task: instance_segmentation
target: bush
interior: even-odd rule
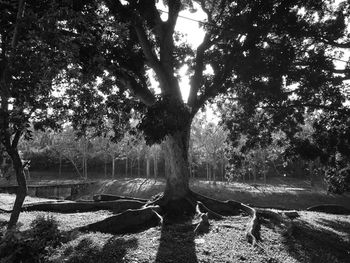
[[[326,172],[325,176],[325,180],[327,184],[329,192],[337,194],[342,194],[345,192],[350,191],[350,167],[346,167],[344,168],[339,170],[335,168],[329,168]]]
[[[0,242],[0,263],[14,263],[18,262],[31,263],[45,262],[43,260],[47,252],[61,243],[63,237],[62,233],[58,229],[58,222],[52,217],[48,217],[38,216],[31,224],[31,229],[27,231],[22,232],[17,229],[11,230],[6,233]]]
[[[58,228],[58,223],[54,217],[50,216],[45,217],[43,216],[39,216],[35,219],[34,219],[30,225],[31,229],[30,231],[33,239],[42,244],[42,247],[48,246],[51,247],[57,247],[61,242],[63,238],[63,236],[61,232]]]

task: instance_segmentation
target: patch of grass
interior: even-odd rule
[[[114,235],[98,233],[76,233],[70,236],[71,240],[51,251],[45,262],[56,263],[60,262],[81,263],[98,262],[102,263],[117,262],[155,262],[159,263],[176,262],[191,262],[195,263],[214,262],[251,262],[256,263],[264,262],[268,263],[283,262],[289,263],[304,262],[325,262],[345,263],[350,262],[350,217],[311,212],[300,212],[300,218],[294,220],[295,228],[291,237],[283,235],[281,229],[272,224],[263,224],[261,231],[263,241],[256,247],[252,247],[246,240],[245,232],[249,217],[240,215],[229,217],[219,221],[210,221],[211,225],[210,232],[200,236],[194,236],[191,222],[180,223],[153,228],[139,233],[127,235]],[[92,213],[82,213],[77,217],[73,214],[54,214],[62,230],[72,230],[71,225],[81,226],[87,223],[85,216],[91,217],[87,220],[95,221],[110,214],[101,211]],[[35,212],[28,212],[21,215],[20,222],[25,222],[34,216]]]

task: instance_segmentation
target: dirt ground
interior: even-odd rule
[[[342,204],[349,207],[350,203],[349,195],[340,196],[330,195],[318,189],[309,189],[307,185],[284,182],[266,185],[262,184],[249,185],[245,184],[229,184],[219,183],[215,185],[204,181],[194,181],[192,185],[192,189],[212,197],[223,199],[233,199],[258,206],[297,209],[300,217],[294,220],[294,227],[291,235],[285,235],[282,227],[267,221],[263,224],[261,231],[263,241],[253,248],[246,240],[245,233],[249,218],[243,214],[237,216],[227,217],[223,220],[217,221],[211,220],[210,233],[198,236],[193,235],[193,224],[189,221],[161,227],[155,227],[139,233],[124,235],[114,235],[99,233],[77,233],[73,239],[48,254],[46,262],[85,262],[155,262],[159,263],[184,262],[202,263],[207,262],[264,262],[268,263],[285,262],[290,263],[295,262],[346,263],[350,262],[350,216],[302,211],[309,206],[324,203]],[[164,183],[160,180],[132,179],[101,181],[95,185],[93,191],[81,197],[87,199],[94,193],[106,193],[148,198],[162,190]],[[31,221],[39,215],[51,215],[58,220],[61,230],[66,231],[107,218],[113,213],[104,211],[86,213],[64,214],[40,212],[24,212],[20,215],[19,224],[21,230],[28,229]],[[14,195],[0,194],[0,207],[10,207],[14,200]],[[0,226],[9,220],[9,213],[0,213]],[[26,202],[40,202],[41,198],[26,197]]]

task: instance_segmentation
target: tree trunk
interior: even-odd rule
[[[88,172],[87,161],[87,157],[85,154],[84,162],[85,162],[84,166],[85,172],[85,180],[89,179],[88,178]]]
[[[154,167],[154,178],[157,178],[158,174],[158,160],[156,152],[153,158],[154,165],[153,169]]]
[[[107,156],[108,155],[104,154],[104,175],[106,179],[107,177]]]
[[[23,166],[17,149],[12,149],[8,152],[13,162],[13,167],[15,171],[16,175],[16,178],[18,185],[15,202],[13,208],[11,215],[10,220],[8,224],[8,229],[14,228],[18,220],[24,200],[27,194],[27,186],[25,176],[23,170]]]
[[[140,157],[139,155],[137,159],[138,171],[138,178],[142,177],[140,175]]]
[[[63,177],[62,176],[62,154],[63,153],[59,152],[59,178]]]
[[[146,162],[146,175],[148,179],[150,176],[150,161],[149,157],[147,157]]]
[[[128,175],[128,159],[126,156],[126,160],[125,158],[126,161],[125,172],[125,177],[129,176]]]
[[[182,131],[179,131],[172,135],[168,135],[165,141],[166,154],[169,161],[169,172],[166,177],[166,185],[164,193],[164,197],[165,197],[171,200],[180,199],[184,197],[188,194],[189,190],[189,172],[188,151],[190,132],[190,125],[188,128]]]
[[[113,154],[112,159],[112,177],[114,180],[115,176],[115,158]]]

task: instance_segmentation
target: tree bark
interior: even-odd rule
[[[115,176],[115,158],[113,154],[112,156],[112,177],[114,180]]]
[[[190,125],[183,130],[179,131],[172,135],[168,135],[165,141],[166,154],[169,159],[169,172],[166,177],[166,185],[164,193],[164,197],[170,200],[174,200],[184,198],[189,192],[189,170],[188,153],[188,149],[190,133]]]
[[[62,154],[63,153],[59,152],[59,178],[62,178]]]
[[[126,160],[125,158],[126,161],[125,172],[125,177],[129,176],[128,175],[128,159],[126,156]]]
[[[141,177],[140,172],[140,157],[139,155],[137,159],[138,171],[138,178],[140,178]]]
[[[153,157],[153,159],[154,167],[153,165],[154,171],[154,178],[157,178],[158,176],[158,162],[157,153],[155,153]]]
[[[148,179],[150,176],[150,161],[149,157],[147,157],[146,162],[146,175]]]
[[[13,162],[13,166],[16,174],[16,178],[18,185],[15,202],[13,208],[10,219],[8,225],[8,229],[14,228],[18,220],[24,200],[27,194],[27,185],[25,177],[23,170],[23,166],[17,148],[14,149],[10,149],[8,152]]]

